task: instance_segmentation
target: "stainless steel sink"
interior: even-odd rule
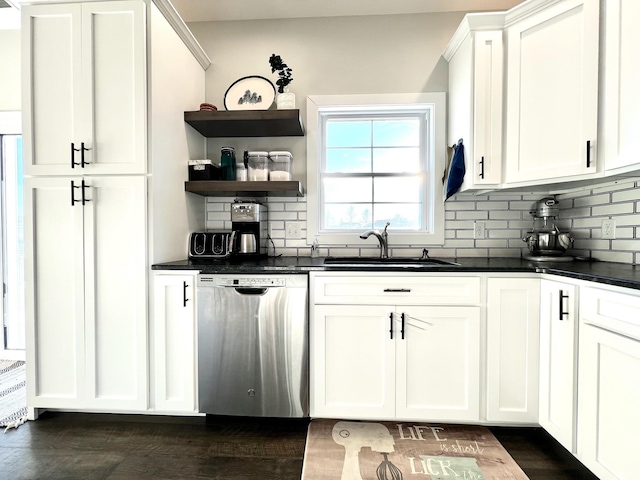
[[[424,267],[429,266],[460,266],[460,264],[455,262],[432,258],[412,257],[395,257],[391,258],[369,257],[327,257],[323,260],[325,265],[371,265],[382,266],[386,265],[395,266],[401,265],[408,266]]]

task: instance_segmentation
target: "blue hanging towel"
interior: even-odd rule
[[[457,192],[462,184],[465,175],[464,148],[463,141],[461,138],[453,149],[455,149],[451,163],[448,176],[446,188],[446,200]]]

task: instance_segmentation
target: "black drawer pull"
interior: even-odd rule
[[[387,288],[383,290],[385,291],[383,292],[390,293],[388,292],[397,293],[406,293],[411,292],[411,289],[406,289],[402,288],[396,289],[391,288]]]
[[[569,298],[569,295],[564,295],[563,291],[559,289],[559,319],[560,321],[564,320],[563,316],[568,316],[570,312],[566,311],[563,311],[564,305],[563,300]]]

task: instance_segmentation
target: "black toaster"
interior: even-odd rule
[[[197,232],[191,233],[189,240],[188,256],[192,259],[215,258],[225,258],[230,256],[232,251],[234,233],[230,231],[209,231],[207,232]]]

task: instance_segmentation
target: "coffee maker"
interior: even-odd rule
[[[234,233],[234,244],[232,250],[233,255],[240,257],[262,257],[267,255],[267,247],[268,227],[267,210],[266,206],[254,201],[236,201],[231,206],[231,213],[232,229]]]

